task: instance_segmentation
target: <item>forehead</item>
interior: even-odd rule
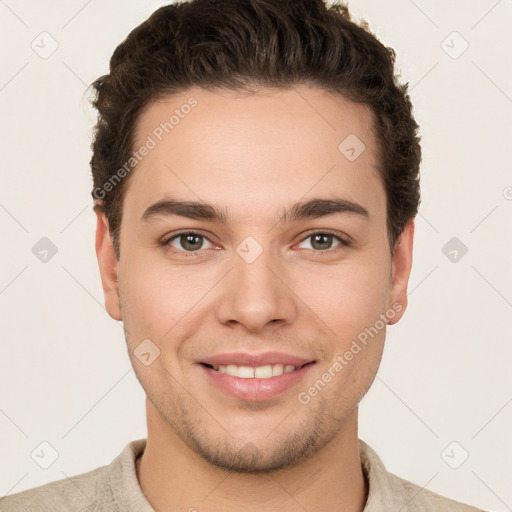
[[[207,202],[251,215],[249,210],[274,212],[307,196],[336,196],[382,209],[386,197],[377,168],[376,147],[373,131],[373,114],[367,106],[353,103],[340,96],[316,88],[298,86],[290,89],[264,89],[254,94],[229,91],[214,92],[195,87],[150,103],[140,115],[136,126],[133,149],[137,150],[144,146],[151,147],[135,167],[125,196],[125,206],[139,213],[150,204],[171,195],[176,198]]]

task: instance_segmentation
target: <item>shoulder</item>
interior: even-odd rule
[[[483,510],[464,503],[453,500],[428,490],[414,483],[401,478],[394,474],[388,472],[388,480],[392,492],[398,505],[408,512],[424,512],[434,510],[440,510],[452,512],[484,512]]]
[[[147,439],[139,439],[128,443],[119,455],[108,465],[102,466],[85,473],[51,482],[34,488],[0,498],[0,512],[58,512],[62,511],[71,512],[106,512],[106,510],[128,510],[153,511],[143,494],[137,479],[135,464],[136,457],[143,452]]]
[[[0,498],[0,511],[7,512],[23,511],[28,512],[44,512],[65,510],[72,511],[79,511],[94,510],[94,500],[98,483],[102,481],[108,466],[103,466],[91,471],[45,484],[34,488]]]
[[[399,510],[403,512],[429,512],[433,510],[440,510],[452,512],[485,512],[482,510],[474,507],[448,498],[428,490],[410,481],[404,479],[388,471],[377,453],[365,442],[359,439],[359,448],[362,466],[369,488],[366,506],[363,512],[379,512],[383,510]]]

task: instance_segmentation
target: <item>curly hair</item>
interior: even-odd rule
[[[354,22],[345,4],[326,5],[322,0],[190,0],[161,7],[132,31],[115,50],[110,60],[110,73],[100,77],[91,84],[94,89],[93,107],[99,112],[93,135],[91,166],[94,185],[91,193],[95,202],[94,210],[104,212],[109,222],[110,233],[117,260],[120,256],[119,239],[124,191],[131,174],[125,167],[132,156],[136,123],[145,107],[154,100],[197,86],[207,89],[254,90],[259,87],[288,88],[298,84],[308,84],[340,95],[353,102],[368,105],[374,114],[378,168],[386,192],[387,210],[387,228],[390,250],[393,255],[399,237],[407,223],[416,216],[420,201],[419,169],[421,158],[419,127],[414,118],[407,84],[400,84],[395,73],[395,51],[381,43],[370,30],[366,21]]]

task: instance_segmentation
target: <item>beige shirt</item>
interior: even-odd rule
[[[140,439],[128,443],[121,453],[108,465],[73,477],[56,481],[31,489],[7,496],[0,499],[0,512],[61,512],[155,512],[145,497],[137,479],[135,464],[136,457],[142,453],[145,447],[146,439]],[[387,471],[378,455],[363,441],[359,438],[359,447],[363,470],[369,484],[368,500],[363,512],[425,512],[429,511],[458,512],[483,512],[482,510],[448,499],[401,478]]]

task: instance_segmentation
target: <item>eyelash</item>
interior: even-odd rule
[[[160,244],[164,249],[172,252],[177,251],[178,253],[182,253],[187,257],[193,257],[201,254],[208,249],[203,249],[195,251],[185,251],[172,248],[168,245],[171,241],[184,235],[195,235],[199,237],[204,238],[213,244],[209,237],[197,231],[184,231],[178,233],[172,234],[161,241]],[[319,234],[330,235],[339,241],[342,244],[336,248],[334,248],[323,250],[313,250],[313,252],[319,254],[335,252],[343,247],[351,247],[351,242],[341,237],[337,233],[330,230],[318,230],[308,233],[305,237],[301,239],[299,243],[303,242],[309,238]]]

